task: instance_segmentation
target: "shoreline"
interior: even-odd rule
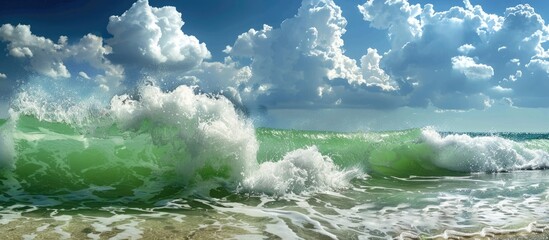
[[[232,224],[220,216],[215,215],[198,215],[194,214],[188,215],[169,214],[165,215],[145,214],[141,215],[124,215],[109,217],[74,216],[65,215],[53,217],[24,217],[5,222],[0,222],[0,231],[6,239],[108,239],[112,238],[123,239],[225,239],[229,238],[246,239],[253,239],[265,238],[274,239],[285,237],[271,232],[265,227],[269,222],[264,219],[260,219],[251,225]],[[505,230],[485,229],[479,232],[471,233],[466,233],[450,230],[446,230],[441,234],[433,236],[423,236],[408,232],[404,232],[393,239],[477,239],[482,240],[486,239],[505,240],[549,240],[549,226],[543,226],[533,223],[526,227],[513,230]],[[303,232],[299,236],[306,239],[312,237],[321,238],[329,236],[311,232]],[[335,233],[335,237],[346,238]]]
[[[446,230],[442,233],[434,236],[418,236],[414,234],[401,234],[397,239],[431,239],[435,240],[444,239],[476,239],[513,240],[517,239],[520,240],[549,240],[549,225],[535,223],[531,223],[525,227],[516,229],[500,230],[495,229],[491,228],[485,228],[478,232],[467,233],[465,232],[460,232],[452,230]]]
[[[517,234],[502,236],[495,236],[492,238],[490,239],[499,240],[545,240],[549,239],[549,232],[545,232],[541,233],[533,233],[521,234]]]

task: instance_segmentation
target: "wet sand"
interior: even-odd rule
[[[212,218],[202,215],[189,215],[180,217],[166,216],[141,215],[140,217],[110,217],[96,216],[96,217],[77,215],[69,216],[65,215],[60,217],[24,217],[5,222],[0,222],[1,239],[125,239],[227,239],[231,238],[246,239],[281,239],[281,237],[268,233],[265,228],[268,223],[259,218],[251,225],[239,223],[239,221],[229,216]],[[398,239],[463,239],[530,240],[549,240],[549,227],[541,227],[537,226],[529,229],[525,228],[514,231],[500,232],[486,232],[482,235],[477,233],[459,233],[451,231],[444,231],[448,234],[442,234],[432,237],[419,236],[412,234],[402,234]],[[327,236],[301,232],[304,239],[331,239]],[[341,239],[357,238],[351,235],[340,236],[335,236]]]

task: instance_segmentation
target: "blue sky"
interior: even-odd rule
[[[168,90],[180,84],[195,85],[203,92],[221,93],[251,114],[258,125],[266,126],[354,131],[399,129],[432,125],[442,130],[463,131],[547,131],[549,112],[549,28],[544,19],[548,19],[549,5],[543,1],[472,1],[364,0],[359,1],[325,0],[302,0],[267,1],[247,0],[169,1],[165,0],[135,1],[98,1],[14,1],[5,3],[0,12],[0,59],[0,116],[6,116],[10,99],[29,86],[38,85],[70,92],[82,98],[99,97],[107,99],[116,94],[130,92],[142,81],[152,81]]]

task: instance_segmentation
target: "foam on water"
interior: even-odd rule
[[[335,190],[347,187],[350,181],[362,175],[360,170],[356,168],[351,168],[347,170],[342,170],[335,164],[331,158],[324,156],[318,151],[317,147],[310,147],[303,149],[298,149],[288,153],[280,160],[276,162],[265,162],[260,165],[259,168],[246,177],[242,185],[246,189],[276,195],[283,195],[286,193],[292,193],[299,194],[305,192],[320,192],[328,190]]]
[[[547,168],[549,165],[549,153],[543,149],[529,149],[526,144],[506,139],[496,136],[480,136],[474,137],[464,134],[451,134],[443,136],[431,128],[426,128],[422,130],[422,139],[434,149],[436,155],[432,160],[435,165],[449,170],[463,172],[497,172],[524,169],[536,169]]]
[[[10,118],[16,118],[20,115],[32,116],[40,121],[49,122],[67,123],[76,128],[82,128],[88,125],[98,124],[98,120],[103,120],[107,112],[106,105],[101,97],[90,96],[86,97],[81,96],[78,92],[71,92],[69,87],[57,86],[58,82],[49,83],[46,81],[36,85],[28,84],[22,87],[15,97],[11,100]],[[51,83],[54,86],[43,86]]]
[[[408,239],[427,238],[489,238],[502,234],[527,234],[549,230],[548,184],[549,176],[546,171],[519,171],[510,173],[490,174],[477,174],[465,177],[424,177],[375,179],[371,178],[354,181],[352,189],[344,189],[337,193],[325,193],[306,196],[294,195],[280,199],[272,196],[243,195],[235,193],[223,198],[197,199],[174,199],[157,207],[103,207],[95,209],[70,209],[41,208],[25,205],[16,205],[0,208],[0,229],[10,235],[10,229],[40,238],[85,238],[102,239],[107,237],[145,239],[157,237],[174,238],[190,237],[205,238],[291,238],[317,239],[322,238],[380,239],[397,238]]]
[[[206,168],[213,169],[216,177],[220,177],[222,172],[229,168],[228,176],[224,176],[225,180],[236,182],[242,181],[241,190],[281,195],[288,193],[300,193],[304,191],[313,192],[344,188],[348,185],[350,180],[359,175],[359,171],[355,169],[348,171],[340,170],[329,157],[322,156],[315,147],[297,150],[289,153],[281,160],[274,162],[265,162],[258,164],[257,158],[258,144],[252,124],[240,116],[229,101],[223,97],[214,98],[201,94],[195,94],[191,87],[181,86],[168,93],[162,92],[159,88],[151,86],[145,86],[141,88],[139,100],[132,100],[126,95],[114,97],[111,103],[111,111],[123,128],[142,129],[142,123],[151,126],[147,130],[153,138],[153,143],[160,145],[174,145],[172,152],[168,157],[177,161],[178,171],[185,183],[194,178],[203,180],[209,176],[200,175],[200,170]]]
[[[139,88],[136,95],[132,96],[126,94],[113,97],[108,106],[102,108],[97,104],[77,104],[72,100],[55,99],[55,95],[39,88],[28,89],[37,93],[22,91],[14,102],[12,118],[0,130],[0,146],[3,150],[0,156],[4,165],[13,165],[17,174],[12,175],[11,184],[22,181],[23,185],[15,184],[17,191],[33,188],[33,193],[45,194],[68,188],[73,191],[62,199],[76,199],[87,198],[98,200],[94,192],[131,192],[132,198],[150,198],[167,187],[174,185],[207,194],[209,190],[221,186],[233,190],[240,186],[239,191],[282,195],[286,193],[319,192],[345,188],[353,178],[360,175],[357,169],[346,170],[337,166],[330,158],[321,154],[315,147],[305,148],[288,153],[284,158],[258,162],[258,143],[252,123],[244,118],[225,97],[197,93],[193,87],[181,86],[166,93],[156,86],[144,85]],[[39,186],[44,178],[49,178],[51,182],[46,189]],[[112,184],[107,183],[105,179],[112,179]]]
[[[473,134],[440,133],[430,128],[390,132],[342,133],[263,129],[257,130],[261,144],[259,154],[264,158],[282,159],[286,153],[309,146],[315,146],[322,155],[329,156],[337,166],[351,168],[355,166],[359,166],[370,175],[395,176],[403,177],[415,175],[424,176],[437,176],[460,175],[476,172],[495,172],[534,169],[545,169],[549,164],[549,141],[545,135],[538,134],[534,137],[528,134],[519,134],[498,136],[494,135],[477,136]],[[502,137],[511,137],[515,140]]]
[[[442,134],[430,128],[378,133],[341,133],[264,129],[257,129],[223,96],[201,94],[193,87],[181,86],[167,92],[153,85],[143,85],[133,94],[117,95],[104,105],[92,103],[80,105],[78,100],[65,100],[54,92],[28,90],[20,93],[14,102],[10,120],[0,123],[0,225],[0,231],[22,225],[20,236],[27,238],[152,238],[158,233],[179,237],[182,230],[190,238],[210,237],[225,238],[347,238],[432,237],[489,236],[502,233],[548,230],[548,171],[520,171],[516,170],[548,168],[549,142],[543,135],[523,140],[517,134],[513,140],[497,136],[477,136],[470,134]],[[168,221],[171,227],[162,229]]]
[[[253,125],[240,117],[228,100],[222,97],[214,98],[201,94],[195,94],[191,87],[181,86],[170,92],[162,92],[158,87],[150,86],[143,86],[140,90],[139,100],[133,100],[128,95],[116,96],[111,101],[111,113],[122,128],[141,131],[146,130],[151,135],[153,144],[160,146],[170,146],[170,152],[163,161],[174,161],[182,182],[186,183],[214,177],[225,177],[229,180],[236,180],[257,165],[255,158],[258,147]],[[208,167],[217,174],[214,176],[207,176],[199,171]]]

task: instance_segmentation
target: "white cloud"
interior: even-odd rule
[[[78,75],[83,78],[89,80],[91,79],[86,73],[81,71]]]
[[[4,24],[0,29],[0,39],[7,42],[8,53],[13,57],[29,59],[30,66],[25,67],[31,71],[55,79],[65,79],[71,77],[71,73],[66,64],[69,63],[77,63],[92,70],[96,73],[90,77],[88,73],[80,72],[77,74],[82,77],[92,79],[99,85],[105,85],[109,89],[118,87],[124,78],[124,69],[119,65],[114,65],[105,57],[112,52],[109,46],[104,45],[102,38],[91,34],[84,36],[76,44],[68,44],[68,40],[66,36],[61,36],[56,44],[51,40],[41,36],[37,36],[32,33],[29,25],[21,25],[13,26],[9,24]]]
[[[282,22],[279,28],[273,28],[265,24],[261,30],[251,29],[239,36],[233,45],[226,48],[225,52],[237,59],[251,59],[251,78],[249,83],[242,93],[248,98],[250,103],[271,107],[318,107],[365,102],[366,96],[361,99],[357,94],[368,94],[365,88],[373,88],[385,90],[393,90],[398,87],[379,66],[380,55],[372,49],[367,55],[362,58],[362,69],[358,66],[355,60],[350,58],[344,54],[342,36],[345,32],[347,21],[342,15],[341,9],[332,0],[304,0],[296,16]]]
[[[55,43],[49,39],[31,34],[30,26],[26,25],[20,25],[14,26],[10,24],[5,24],[0,27],[0,40],[8,42],[7,48],[11,56],[19,58],[28,58],[30,62],[30,68],[38,73],[54,78],[67,78],[71,76],[66,66],[64,65],[63,60],[68,54],[66,47],[67,38],[63,36],[60,37],[57,43]]]
[[[398,90],[398,84],[391,79],[379,65],[382,58],[382,56],[378,54],[376,49],[368,48],[366,55],[362,56],[361,61],[361,67],[363,76],[367,83],[378,86],[385,90]]]
[[[151,7],[147,0],[139,0],[120,16],[111,16],[107,29],[114,37],[106,40],[108,44],[96,54],[108,54],[109,59],[123,65],[124,69],[109,68],[115,77],[122,70],[127,70],[131,74],[138,75],[136,79],[143,78],[167,89],[172,89],[181,84],[197,86],[200,91],[212,93],[222,93],[237,104],[241,104],[241,95],[239,91],[252,75],[250,67],[241,65],[228,57],[222,62],[211,62],[205,61],[212,56],[204,43],[200,43],[195,36],[187,35],[181,30],[184,24],[181,13],[177,11],[175,7],[167,6],[159,8]],[[135,82],[140,80],[130,79],[129,82]]]
[[[226,57],[224,62],[204,62],[195,68],[189,71],[179,73],[179,72],[174,73],[175,77],[178,81],[175,82],[178,84],[197,85],[201,91],[211,93],[221,93],[231,100],[235,105],[241,105],[242,101],[241,94],[239,90],[244,87],[252,76],[252,72],[249,66],[240,67],[238,63],[234,62],[230,57]]]
[[[33,54],[31,50],[27,47],[14,47],[9,50],[10,55],[16,57],[20,58],[27,57],[32,58],[33,56]]]
[[[7,75],[3,73],[0,73],[0,79],[6,79],[7,77]]]
[[[150,6],[147,0],[139,0],[133,4],[131,8],[125,12],[120,16],[111,16],[107,28],[108,32],[113,35],[113,38],[107,40],[113,51],[112,59],[122,63],[141,64],[142,67],[147,67],[154,68],[161,65],[166,66],[176,66],[179,68],[191,68],[200,64],[203,60],[212,57],[204,43],[200,43],[196,37],[184,34],[181,29],[184,23],[179,12],[175,8],[170,6],[158,8]]]
[[[108,55],[112,54],[112,50],[110,46],[104,44],[102,38],[89,33],[86,36],[82,37],[78,43],[70,47],[72,59],[77,62],[83,62],[88,64],[98,72],[90,77],[88,73],[80,72],[85,74],[88,78],[79,73],[79,75],[87,79],[92,79],[99,85],[102,90],[106,91],[118,88],[124,79],[125,75],[124,72],[124,68],[120,65],[113,64],[107,57]]]
[[[92,84],[105,91],[117,90],[125,80],[136,81],[133,75],[152,76],[173,85],[177,84],[198,85],[198,89],[205,92],[221,92],[237,103],[244,101],[252,107],[285,108],[357,107],[380,108],[391,108],[403,106],[464,110],[473,108],[484,109],[503,99],[516,106],[549,107],[549,51],[542,46],[549,40],[549,29],[542,18],[528,4],[509,8],[501,16],[487,13],[479,6],[474,6],[466,0],[464,6],[436,12],[433,5],[411,5],[405,0],[368,0],[358,7],[364,18],[374,28],[387,30],[392,48],[384,54],[366,46],[367,51],[359,63],[345,55],[343,36],[346,31],[347,20],[343,17],[341,9],[331,0],[304,0],[296,15],[282,22],[279,27],[264,26],[260,29],[251,29],[238,37],[232,46],[226,48],[227,58],[221,62],[207,62],[211,55],[204,43],[182,31],[184,23],[179,12],[173,7],[152,8],[146,0],[139,0],[121,16],[111,16],[107,29],[114,37],[106,40],[92,34],[70,42],[63,35],[56,41],[32,34],[30,26],[5,24],[0,27],[0,40],[6,43],[8,56],[26,64],[25,70],[54,79],[66,79],[74,75],[76,80]]]
[[[368,0],[365,4],[358,6],[365,20],[369,22],[371,27],[387,30],[393,47],[390,51],[386,52],[381,60],[380,64],[388,74],[400,84],[402,96],[408,106],[433,106],[445,109],[489,108],[489,103],[504,97],[518,106],[549,106],[549,97],[546,93],[549,89],[549,80],[544,61],[547,61],[548,52],[541,44],[549,40],[549,29],[542,18],[528,5],[519,5],[508,8],[502,16],[486,13],[481,6],[473,6],[468,0],[464,1],[464,7],[453,7],[446,11],[435,12],[433,5],[427,4],[423,8],[419,5],[411,5],[405,0]]]
[[[198,67],[186,73],[188,76],[192,76],[201,79],[200,88],[207,92],[213,92],[222,90],[228,87],[236,87],[248,81],[252,76],[251,69],[247,66],[240,68],[237,63],[233,61],[230,57],[226,57],[224,62],[204,62]]]
[[[47,38],[32,34],[30,26],[24,25],[13,26],[7,23],[0,28],[0,40],[7,42],[7,49],[10,57],[28,59],[26,70],[54,79],[69,79],[74,73],[76,81],[84,79],[89,80],[80,83],[108,92],[117,92],[125,87],[122,83],[133,85],[141,78],[149,76],[159,83],[172,88],[180,84],[199,85],[200,91],[222,93],[237,103],[241,103],[240,90],[252,75],[250,66],[241,66],[229,57],[223,62],[205,62],[203,60],[211,57],[204,43],[200,43],[196,37],[187,35],[182,32],[183,21],[179,12],[173,7],[154,8],[150,6],[146,0],[140,0],[122,15],[110,17],[107,29],[114,37],[106,40],[90,33],[69,44],[67,37],[62,36],[57,43]],[[27,81],[37,81],[32,79],[40,79],[41,83],[45,79],[28,77]],[[126,79],[127,74],[131,75],[132,79]],[[68,66],[75,67],[70,70]]]
[[[460,53],[461,53],[466,55],[475,50],[476,49],[473,45],[469,44],[465,44],[461,46],[457,49]]]
[[[387,29],[392,43],[393,49],[398,49],[408,42],[421,36],[422,32],[421,24],[417,17],[422,11],[419,4],[411,5],[405,0],[380,1],[378,0],[369,0],[365,3],[358,6],[360,12],[362,13],[365,20],[370,22],[370,26],[379,29]]]
[[[505,88],[499,85],[492,87],[492,90],[498,93],[503,94],[507,94],[512,93],[513,90],[510,88]]]
[[[456,56],[451,59],[452,63],[452,68],[457,71],[465,75],[468,79],[477,80],[485,80],[491,78],[494,74],[493,68],[487,65],[483,64],[476,63],[474,59],[466,56]]]

